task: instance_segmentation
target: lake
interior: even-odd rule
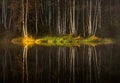
[[[119,64],[120,58],[120,54],[119,50],[120,48],[119,44],[115,44],[103,45],[93,46],[81,45],[77,47],[59,47],[55,46],[53,47],[39,46],[35,45],[31,47],[22,47],[17,45],[9,44],[5,46],[2,46],[1,44],[0,51],[0,82],[3,83],[51,83],[113,83],[114,81],[118,81],[118,83],[120,82],[119,78],[120,76],[120,62]]]

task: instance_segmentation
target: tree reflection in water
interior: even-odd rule
[[[10,78],[14,79],[14,77],[15,77],[20,80],[24,83],[28,82],[29,83],[33,82],[37,83],[40,82],[45,83],[43,82],[56,83],[75,83],[80,82],[87,83],[91,83],[96,82],[94,83],[99,83],[101,78],[101,58],[100,51],[97,47],[88,46],[84,45],[80,47],[44,47],[34,46],[29,48],[27,45],[23,47],[22,50],[19,48],[20,49],[14,49],[13,53],[11,49],[6,50],[3,54],[1,50],[1,52],[4,56],[1,58],[3,66],[2,65],[3,81],[4,83],[9,82]],[[14,59],[16,56],[19,59]],[[18,55],[23,55],[21,56],[18,57]],[[12,82],[14,82],[13,79]],[[17,51],[20,50],[21,50],[21,51]],[[15,63],[14,65],[12,64]],[[17,69],[20,68],[19,70]],[[21,59],[22,57],[22,61]],[[13,74],[14,73],[16,74]],[[23,77],[20,77],[21,76]]]

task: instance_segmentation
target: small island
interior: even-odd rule
[[[94,46],[104,44],[109,44],[113,42],[113,40],[109,38],[101,38],[94,36],[89,37],[85,38],[78,36],[65,35],[63,36],[47,36],[39,38],[33,38],[32,36],[26,37],[22,36],[24,37],[20,37],[12,39],[12,43],[21,45],[25,46],[26,45],[30,45],[30,46],[35,44],[45,46],[69,46],[67,47],[72,46],[79,46],[85,44],[85,45],[89,45]]]

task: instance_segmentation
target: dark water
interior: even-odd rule
[[[119,64],[120,58],[120,54],[119,50],[120,48],[119,44],[104,45],[92,47],[93,46],[88,46],[82,45],[79,47],[49,47],[37,46],[33,46],[28,48],[26,47],[22,47],[15,45],[11,45],[7,44],[9,45],[3,46],[1,44],[0,51],[0,83],[27,83],[25,82],[32,83],[113,83],[113,82],[117,83],[117,81],[120,82],[120,78],[119,80],[120,74],[120,62]]]

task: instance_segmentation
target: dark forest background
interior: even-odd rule
[[[96,35],[100,36],[101,37],[105,37],[120,38],[120,0],[102,0],[101,7],[102,17],[101,21],[102,27],[98,29]],[[49,0],[42,0],[37,0],[37,4],[38,16],[38,34],[36,35],[49,35],[50,33],[48,26],[48,16],[49,6],[57,11],[56,6],[57,8],[57,0],[50,0],[51,2],[51,4],[49,4]],[[12,16],[10,29],[7,29],[10,31],[14,33],[21,34],[22,32],[22,1],[20,0],[7,0],[7,23],[9,22],[10,14],[11,10],[12,12]],[[35,34],[35,0],[29,0],[29,4],[28,21],[28,30],[29,34]],[[76,11],[78,10],[80,12],[79,15],[79,27],[78,32],[81,36],[83,32],[82,27],[82,20],[81,20],[83,15],[82,14],[83,9],[82,8],[82,4],[83,0],[76,0]],[[2,17],[2,0],[0,0],[0,9],[1,13],[0,14],[0,33],[6,31],[1,21]],[[51,26],[52,34],[56,34],[56,27],[54,23],[51,23]],[[65,11],[61,9],[64,9],[64,0],[60,0],[60,4],[61,10],[63,12]],[[52,21],[55,21],[56,17],[56,13],[54,12],[52,17]],[[41,8],[41,2],[42,1],[43,6],[44,8],[42,12]],[[94,1],[96,0],[92,0]],[[62,19],[62,16],[61,17]]]

